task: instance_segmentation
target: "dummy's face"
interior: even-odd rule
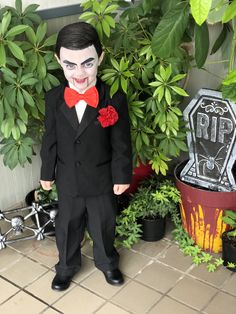
[[[62,47],[61,46],[60,53],[60,59],[57,58],[64,72],[65,77],[70,84],[72,88],[74,87],[78,92],[83,93],[89,88],[96,84],[96,79],[98,67],[102,60],[104,54],[102,54],[99,59],[95,48],[93,45],[84,49],[78,50],[72,50]]]

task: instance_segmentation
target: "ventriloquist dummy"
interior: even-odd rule
[[[84,22],[79,22],[65,26],[59,33],[56,45],[56,57],[64,72],[66,83],[62,84],[46,93],[45,98],[45,132],[43,137],[41,153],[42,164],[41,171],[41,185],[46,190],[50,190],[54,179],[57,187],[59,203],[59,209],[55,224],[56,240],[59,256],[59,260],[55,267],[56,275],[52,282],[52,289],[61,291],[68,288],[74,275],[81,269],[81,249],[80,245],[86,227],[93,242],[93,250],[95,266],[104,273],[106,281],[110,284],[119,285],[123,283],[124,279],[118,267],[119,255],[114,247],[116,214],[117,208],[115,195],[121,194],[128,188],[131,181],[132,167],[130,130],[127,104],[125,95],[119,91],[111,98],[109,87],[102,82],[97,76],[97,70],[103,58],[102,48],[96,31],[91,25]]]

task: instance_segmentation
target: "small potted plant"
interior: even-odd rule
[[[117,221],[117,233],[123,240],[123,245],[130,247],[139,240],[140,236],[144,241],[156,241],[162,239],[165,233],[166,218],[169,214],[173,222],[179,214],[178,204],[180,200],[179,192],[171,180],[161,180],[156,175],[147,180],[143,181],[142,185],[138,188],[138,190],[131,198],[129,206],[122,212]]]
[[[173,181],[168,180],[164,180],[159,182],[159,180],[153,178],[150,180],[146,180],[143,185],[139,188],[137,193],[134,196],[131,202],[131,206],[137,214],[136,213],[137,218],[141,225],[142,235],[142,239],[146,241],[155,241],[159,240],[164,237],[165,232],[166,218],[169,214],[171,217],[174,213],[175,215],[178,210],[177,206],[180,201],[180,197],[179,192],[172,182]]]
[[[224,261],[224,266],[225,266],[232,271],[236,272],[236,212],[231,210],[225,210],[222,219],[225,223],[229,225],[230,229],[226,231],[222,234],[222,257]]]

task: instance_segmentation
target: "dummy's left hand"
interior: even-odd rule
[[[119,195],[123,193],[123,192],[129,188],[130,184],[114,184],[113,189],[114,194]]]

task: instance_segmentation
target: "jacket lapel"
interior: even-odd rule
[[[71,108],[69,108],[66,104],[64,100],[63,101],[60,108],[64,115],[75,131],[77,131],[78,127],[79,127],[79,123],[75,107]]]
[[[93,108],[93,107],[87,105],[87,106],[84,113],[83,117],[80,123],[77,131],[76,138],[80,136],[85,130],[94,119],[97,115],[98,111],[97,108]]]

